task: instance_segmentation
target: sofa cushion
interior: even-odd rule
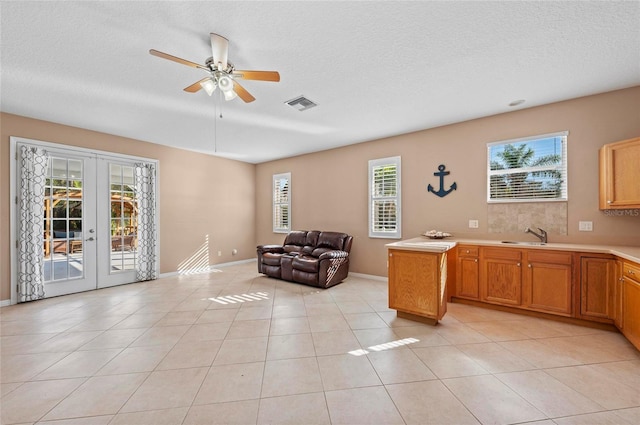
[[[290,244],[291,245],[285,245],[283,248],[286,253],[297,253],[301,251],[303,247],[298,245],[294,245]]]
[[[319,261],[317,258],[300,255],[293,259],[292,264],[294,269],[311,273],[317,273],[319,268]]]
[[[322,247],[320,248],[316,248],[313,250],[311,255],[316,258],[321,256],[323,253],[331,251],[335,251],[336,249],[326,247]]]
[[[262,259],[262,263],[266,265],[276,266],[280,266],[280,265],[282,254],[276,253],[272,253],[268,252],[263,254]]]
[[[306,243],[307,232],[305,231],[291,231],[286,237],[283,245],[291,245],[304,246]]]
[[[316,247],[318,242],[318,238],[321,232],[319,231],[313,230],[315,231],[311,231],[307,232],[307,234],[305,244],[307,246]]]
[[[318,238],[318,241],[316,245],[319,248],[329,248],[338,250],[342,250],[344,246],[344,242],[348,235],[344,233],[338,232],[321,232]]]

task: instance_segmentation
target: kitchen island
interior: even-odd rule
[[[388,256],[389,308],[397,310],[397,317],[418,321],[435,325],[446,314],[448,263],[449,259],[447,252],[456,246],[456,242],[430,241],[422,237],[387,244]]]

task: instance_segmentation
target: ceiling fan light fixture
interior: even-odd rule
[[[233,82],[230,77],[229,77],[225,75],[219,75],[217,79],[220,89],[224,92],[233,91]]]
[[[236,92],[232,90],[224,91],[223,92],[226,101],[227,101],[235,99],[237,96]]]
[[[211,79],[208,79],[204,81],[200,83],[200,84],[209,96],[211,96],[215,90],[217,86],[215,82]]]

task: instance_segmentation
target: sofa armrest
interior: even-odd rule
[[[257,251],[260,253],[268,253],[266,252],[273,253],[284,253],[285,251],[282,245],[260,245],[258,246],[257,247]]]
[[[336,250],[333,250],[322,253],[318,258],[319,260],[330,259],[346,258],[350,255],[346,251]]]

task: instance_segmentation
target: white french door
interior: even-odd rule
[[[138,254],[138,201],[136,187],[136,163],[140,159],[96,153],[82,149],[66,148],[46,143],[29,143],[16,141],[17,172],[14,176],[14,186],[25,185],[16,179],[20,174],[22,146],[43,148],[46,152],[46,164],[44,175],[39,181],[39,191],[44,185],[42,206],[45,217],[41,225],[36,215],[35,226],[27,226],[31,234],[17,236],[12,249],[17,251],[21,243],[20,238],[38,239],[42,231],[42,240],[35,245],[37,252],[42,242],[42,249],[38,255],[42,261],[42,282],[45,298],[128,283],[136,281]],[[22,203],[17,202],[14,216],[19,220],[26,215],[20,211]],[[15,290],[21,289],[19,284],[12,287],[12,300],[17,300]],[[28,269],[30,273],[39,273],[40,268]],[[18,274],[24,270],[24,265],[17,265]],[[14,251],[11,258],[16,258],[22,254]]]
[[[98,288],[107,287],[136,281],[136,268],[138,257],[138,202],[135,187],[135,163],[128,161],[116,161],[112,159],[100,158],[98,162],[98,194],[97,205],[98,235],[98,258],[102,260],[98,262]]]
[[[47,149],[49,156],[45,182],[44,205],[44,233],[43,280],[46,297],[50,297],[94,289],[97,285],[97,271],[96,196],[96,155],[85,155],[52,149]]]

